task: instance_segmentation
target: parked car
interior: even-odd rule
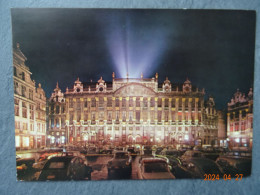
[[[34,162],[35,164],[35,159],[33,158],[18,158],[16,161],[17,177],[18,180],[32,180],[34,176],[35,171],[33,167]]]
[[[223,171],[219,165],[214,162],[214,161],[205,157],[204,156],[202,152],[198,151],[193,151],[189,150],[191,151],[186,151],[182,157],[181,155],[181,166],[185,172],[188,172],[192,178],[202,178],[206,177],[203,175],[208,174],[212,174],[219,175],[219,177],[222,177],[223,175]]]
[[[171,173],[170,168],[170,167],[165,159],[159,158],[142,158],[138,167],[138,178],[141,179],[175,179],[175,176]]]
[[[175,149],[170,149],[172,150],[162,151],[160,155],[156,155],[156,157],[162,158],[166,158],[167,160],[167,161],[171,167],[171,171],[176,178],[192,178],[191,174],[185,169],[182,167],[182,163],[181,162],[180,157],[182,153],[179,151]]]
[[[107,164],[108,174],[109,178],[112,174],[122,174],[126,176],[127,176],[131,175],[132,169],[132,164],[131,166],[132,160],[132,158],[129,152],[119,151],[115,151],[114,154],[113,158],[110,160],[109,160]]]
[[[91,175],[92,169],[91,167],[86,165],[84,160],[80,157],[76,156],[59,156],[55,157],[54,157],[47,161],[38,178],[38,181],[55,180],[57,181],[62,180],[85,180],[87,177],[90,181],[91,179]]]
[[[235,177],[236,174],[243,174],[243,176],[249,176],[251,173],[252,159],[252,155],[250,152],[242,151],[230,151],[232,152],[227,152],[226,154],[219,156],[219,157],[216,161],[217,164],[222,167],[223,171],[225,174],[229,174],[233,177]]]

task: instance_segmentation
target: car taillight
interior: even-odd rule
[[[17,166],[17,170],[23,170],[25,168],[22,166]]]

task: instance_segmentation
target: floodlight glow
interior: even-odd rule
[[[141,72],[143,72],[147,77],[153,75],[154,71],[158,65],[165,50],[166,45],[167,30],[166,32],[165,27],[158,22],[154,24],[146,25],[145,19],[143,22],[138,21],[139,19],[135,18],[131,18],[131,16],[128,16],[123,19],[121,18],[113,18],[113,22],[110,23],[108,27],[110,33],[106,35],[106,43],[109,49],[110,54],[114,65],[114,67],[121,78],[125,78],[128,72],[129,78],[140,78]],[[124,24],[122,27],[122,23]]]

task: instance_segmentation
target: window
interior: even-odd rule
[[[22,94],[20,94],[24,97],[26,97],[26,87],[24,86],[22,86]]]
[[[108,122],[112,122],[112,112],[110,110],[108,113]]]
[[[19,100],[17,99],[14,100],[15,105],[19,105]]]
[[[32,100],[33,100],[33,90],[29,89],[29,99]]]
[[[59,111],[60,107],[58,106],[56,106],[56,114],[59,114]]]
[[[96,107],[96,100],[97,99],[93,98],[91,100],[91,107]]]
[[[25,81],[25,73],[23,71],[21,74],[21,79]]]
[[[17,76],[17,68],[15,67],[13,67],[13,70],[14,76]]]
[[[105,98],[101,97],[99,99],[99,108],[103,108],[104,106],[104,99]]]
[[[164,107],[167,108],[168,108],[169,104],[169,100],[167,99],[165,99],[165,103]]]
[[[119,111],[116,111],[115,115],[116,113],[116,121],[119,121]]]
[[[15,116],[19,116],[19,106],[15,105]]]
[[[182,99],[180,97],[178,104],[178,110],[181,111],[182,109]]]
[[[188,99],[186,99],[185,102],[185,109],[187,112],[188,108]]]
[[[115,106],[118,107],[119,107],[119,99],[117,97],[115,101]]]
[[[84,101],[84,107],[88,107],[88,102],[86,98]]]
[[[126,119],[126,111],[123,111],[122,114],[123,115],[122,118],[124,119],[122,119],[125,123]]]
[[[23,102],[22,105],[23,109],[22,107],[22,116],[23,118],[27,118],[27,110],[25,102]]]
[[[60,126],[58,117],[56,120],[55,118],[56,127],[59,128]]]
[[[130,111],[129,114],[129,121],[132,122],[133,120],[133,111]]]
[[[14,92],[17,93],[18,93],[18,83],[16,82],[14,82]]]
[[[129,100],[129,107],[133,107],[133,99],[131,97]]]
[[[73,122],[74,114],[74,112],[70,112],[69,116],[70,118],[70,124],[74,123]]]
[[[180,112],[178,112],[178,120],[181,121],[182,121],[182,113]]]
[[[107,107],[112,107],[112,98],[108,98],[107,103]]]
[[[125,108],[126,106],[126,100],[127,99],[123,98],[122,103],[122,107]]]
[[[140,107],[140,98],[138,96],[136,99],[136,107]]]
[[[79,110],[81,109],[81,103],[79,98],[77,98],[77,108],[76,106],[77,110]]]
[[[242,116],[243,118],[246,117],[246,111],[244,109],[242,112]]]
[[[158,111],[158,115],[157,119],[158,117],[158,122],[161,122],[162,114],[162,112],[160,111]]]
[[[104,112],[99,112],[99,120],[102,121],[104,120]]]
[[[174,108],[175,108],[176,104],[176,101],[174,97],[171,102],[171,107]]]
[[[147,120],[147,118],[148,114],[147,111],[143,111],[142,115],[143,113],[143,119],[146,123]]]
[[[65,126],[65,119],[63,118],[61,118],[61,127],[64,128]],[[44,129],[44,128],[43,127],[43,129]]]
[[[65,111],[65,107],[63,106],[61,106],[61,113],[64,113]]]
[[[154,111],[151,111],[150,114],[150,118],[151,122],[154,122]]]
[[[158,98],[158,107],[162,107],[162,99],[160,98]]]
[[[77,122],[80,122],[81,118],[81,112],[79,111],[77,111]]]
[[[165,122],[168,122],[168,116],[169,112],[167,111],[166,110],[164,114]]]
[[[136,121],[139,122],[140,120],[140,111],[136,111]]]
[[[84,121],[87,121],[88,119],[88,112],[86,111],[84,111]]]
[[[150,103],[150,107],[154,107],[155,103],[155,102],[154,98],[151,98]]]
[[[73,108],[73,99],[69,99],[69,108]]]
[[[95,121],[95,112],[92,112],[91,119],[93,121]]]
[[[30,105],[29,109],[30,107],[30,119],[32,119],[33,121],[34,117],[34,109],[33,105]]]
[[[148,106],[147,98],[144,98],[143,103],[143,107],[145,108],[149,107]]]
[[[172,111],[172,121],[173,121],[177,120],[175,118],[175,111]]]

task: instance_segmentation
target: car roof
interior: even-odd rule
[[[157,158],[144,158],[143,160],[142,158],[142,163],[156,163],[160,162],[167,163],[165,159]]]
[[[54,156],[56,157],[51,157],[53,158],[49,159],[49,162],[53,162],[64,161],[69,161],[74,158],[76,157],[74,156]]]

